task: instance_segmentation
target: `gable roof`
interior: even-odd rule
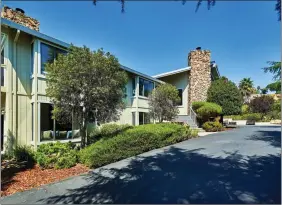
[[[190,67],[191,66],[187,67],[171,71],[167,72],[152,76],[152,77],[156,78],[160,78],[173,75],[184,72],[188,71],[192,68]]]

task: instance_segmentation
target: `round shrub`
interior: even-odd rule
[[[212,122],[213,121],[207,121],[209,122],[205,122],[202,127],[203,127],[204,130],[208,132],[213,132],[222,131],[224,129],[222,124],[220,122],[216,121]]]
[[[206,102],[202,101],[196,101],[198,102],[193,102],[192,104],[192,108],[196,113],[196,110],[203,106]]]
[[[224,77],[221,77],[220,79],[213,81],[209,89],[208,90],[207,97],[207,101],[215,103],[221,106],[222,108],[222,114],[227,115],[236,115],[241,113],[241,108],[243,103],[243,99],[239,90],[235,84],[231,81]]]
[[[242,104],[241,113],[244,114],[248,114],[249,112],[249,106],[245,104],[243,106]]]
[[[213,117],[213,118],[218,116],[222,113],[222,109],[221,106],[217,105],[218,104],[206,102],[205,104],[196,110],[196,112],[199,118],[205,121],[212,117]]]
[[[257,97],[252,100],[251,101],[249,105],[250,106],[250,110],[255,113],[264,113],[264,114],[270,111],[274,103],[274,100],[272,96],[267,95],[263,95],[259,97]]]

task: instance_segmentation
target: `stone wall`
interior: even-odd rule
[[[199,101],[206,101],[207,97],[207,91],[211,84],[211,66],[210,68],[211,56],[210,51],[206,50],[197,49],[192,51],[191,51],[188,56],[188,66],[191,66],[191,70],[190,70],[188,78],[189,78],[188,100],[188,113],[190,113],[190,107],[192,103],[192,102]]]
[[[27,16],[23,13],[19,11],[17,11],[5,6],[2,11],[1,13],[1,17],[4,18],[5,18],[14,22],[22,25],[34,30],[39,31],[39,27],[40,23],[35,19]]]

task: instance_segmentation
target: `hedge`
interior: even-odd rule
[[[109,138],[102,138],[97,142],[88,146],[80,151],[79,156],[80,161],[91,168],[98,167],[121,160],[130,157],[140,154],[147,151],[162,147],[182,141],[194,137],[198,136],[196,131],[192,131],[188,126],[183,126],[178,124],[166,123],[161,123],[159,124],[150,124],[137,126],[131,129],[129,129],[113,137]]]

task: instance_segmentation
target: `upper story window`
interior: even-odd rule
[[[154,83],[151,81],[141,78],[139,78],[139,95],[142,96],[148,97],[151,92],[153,91],[154,87]]]
[[[6,67],[7,61],[5,60],[7,57],[7,43],[8,43],[6,38],[8,37],[3,33],[1,33],[1,71],[0,69],[1,77],[0,75],[1,79],[1,86],[4,86],[5,84],[5,77]]]
[[[44,74],[45,72],[45,64],[48,63],[53,63],[54,61],[58,56],[58,54],[67,54],[67,51],[62,50],[58,48],[52,46],[44,43],[41,43],[40,51],[41,55],[41,73]]]

